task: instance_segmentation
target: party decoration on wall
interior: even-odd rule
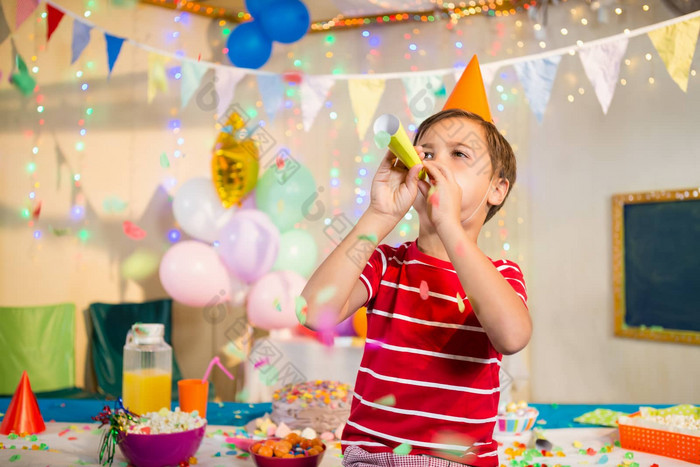
[[[35,80],[30,75],[24,60],[17,52],[15,55],[15,69],[12,73],[10,78],[11,82],[23,95],[27,96],[31,95],[34,91],[36,84]]]
[[[514,66],[519,79],[523,87],[531,109],[538,121],[542,122],[545,110],[551,94],[551,91],[561,56],[551,56],[553,57],[543,58],[537,60],[517,63]]]
[[[272,120],[281,106],[284,99],[285,89],[285,85],[281,75],[277,74],[262,74],[257,76],[258,86],[266,113]]]
[[[281,232],[285,232],[291,228],[308,214],[311,207],[318,195],[313,177],[307,168],[297,163],[295,164],[288,163],[282,167],[275,165],[268,168],[258,180],[255,192],[256,198],[256,204],[259,210],[266,213]]]
[[[443,107],[443,110],[452,109],[460,109],[474,113],[480,116],[485,120],[491,122],[493,121],[488,102],[486,91],[481,74],[481,70],[477,56],[474,55],[462,74]]]
[[[619,75],[621,61],[627,49],[628,41],[626,38],[619,41],[602,44],[598,46],[588,48],[580,51],[579,56],[585,72],[594,88],[595,92],[604,114],[606,115],[612,100]]]
[[[406,97],[408,104],[408,108],[414,123],[418,125],[425,119],[435,112],[435,104],[439,93],[444,91],[444,87],[442,77],[438,75],[411,75],[401,78],[406,92]]]
[[[9,37],[11,32],[4,13],[4,9],[0,5],[0,44],[2,44],[7,37]]]
[[[91,25],[77,21],[73,21],[73,29],[71,45],[71,64],[75,63],[82,53],[90,41],[90,33],[92,29]]]
[[[47,16],[47,43],[55,31],[64,15],[63,11],[57,9],[50,4],[46,4]]]
[[[318,113],[321,109],[331,89],[336,82],[331,76],[307,76],[301,82],[300,88],[301,98],[301,108],[304,130],[309,131]]]
[[[318,256],[317,245],[314,239],[308,231],[299,229],[293,229],[281,234],[279,242],[279,253],[275,262],[272,268],[274,270],[287,270],[295,272],[304,277],[308,278],[315,269]]]
[[[32,390],[27,372],[23,371],[19,383],[2,421],[0,425],[0,435],[8,435],[12,433],[24,436],[24,434],[37,434],[45,431],[46,427],[40,412],[36,398]]]
[[[363,140],[365,136],[385,89],[386,80],[378,79],[352,79],[348,81],[348,88],[350,96],[352,109],[357,119],[357,129],[360,139]]]
[[[148,57],[148,79],[147,94],[148,102],[151,103],[158,91],[163,92],[167,92],[168,88],[165,66],[169,59],[168,57],[155,53],[150,53]]]
[[[141,281],[153,275],[158,269],[161,257],[149,249],[139,248],[126,258],[121,264],[120,271],[123,278],[136,281]]]
[[[681,23],[674,24],[658,29],[649,32],[648,35],[664,63],[672,79],[676,82],[683,92],[687,92],[688,80],[688,76],[692,62],[700,30],[700,17],[695,18]]]
[[[181,80],[181,108],[186,107],[192,96],[199,86],[202,78],[208,69],[207,67],[197,62],[183,61],[181,65],[181,71],[182,75]]]
[[[123,221],[123,230],[126,236],[134,240],[141,240],[146,237],[147,234],[145,230],[142,229],[135,224],[130,221]]]
[[[265,34],[271,39],[278,42],[289,44],[298,41],[305,35],[309,28],[310,24],[310,16],[308,10],[302,1],[298,0],[279,0],[274,3],[274,11],[260,12],[259,17],[253,16],[260,21],[261,27]],[[247,5],[254,2],[246,2]]]
[[[208,242],[214,242],[218,237],[218,232],[229,220],[233,214],[232,210],[227,210],[222,206],[215,189],[209,179],[203,178],[192,178],[184,183],[175,195],[173,202],[173,211],[175,218],[183,230],[194,238]]]
[[[223,116],[229,107],[233,99],[236,87],[239,81],[246,76],[245,71],[234,68],[225,68],[221,67],[216,69],[215,80],[215,94],[217,113],[220,117]]]
[[[230,298],[230,283],[228,275],[215,250],[210,246],[199,241],[180,241],[167,250],[161,261],[159,271],[160,281],[167,293],[174,299],[186,305],[194,307],[202,307],[210,303],[213,297],[220,297],[221,302]]]
[[[120,37],[115,36],[105,33],[105,37],[107,50],[108,66],[109,71],[108,76],[111,75],[114,65],[120,53],[123,43],[125,39]]]
[[[16,17],[15,30],[19,28],[22,23],[29,17],[38,6],[40,0],[17,0],[16,5]]]
[[[264,65],[270,57],[272,50],[272,42],[265,34],[257,22],[252,21],[238,26],[232,31],[227,40],[228,56],[232,63],[238,67],[256,69]]]
[[[249,322],[256,327],[269,330],[290,328],[299,325],[295,310],[296,297],[300,295],[306,283],[304,278],[291,271],[274,271],[264,276],[254,284],[249,293],[247,301],[247,310]]]
[[[265,213],[255,210],[240,210],[232,218],[219,232],[217,252],[226,268],[238,279],[249,284],[257,280],[269,271],[275,262],[279,249],[279,231]]]
[[[214,147],[212,161],[212,180],[218,196],[224,208],[228,208],[239,203],[256,186],[259,170],[258,149],[252,138],[239,138],[240,132],[245,131],[245,122],[238,113],[232,112],[218,136]]]

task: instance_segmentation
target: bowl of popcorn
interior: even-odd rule
[[[251,446],[250,451],[253,457],[255,464],[259,467],[315,467],[319,465],[327,448],[319,437],[308,439],[293,432],[282,438],[271,438],[257,442]]]
[[[178,406],[174,412],[164,409],[158,412],[148,413],[129,423],[124,431],[119,431],[118,438],[118,445],[122,453],[133,467],[160,467],[193,463],[191,459],[197,451],[203,439],[206,428],[206,420],[198,416],[197,412],[181,412]]]
[[[537,419],[539,413],[536,408],[530,407],[523,400],[517,403],[511,402],[506,405],[499,408],[496,425],[498,432],[505,433],[521,433],[532,429]]]

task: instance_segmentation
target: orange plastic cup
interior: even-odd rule
[[[178,381],[178,393],[180,408],[182,412],[189,412],[198,411],[199,416],[205,418],[206,416],[209,382],[207,381],[203,383],[200,379],[183,379]]]

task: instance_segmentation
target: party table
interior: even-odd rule
[[[37,435],[21,437],[11,436],[0,436],[0,466],[60,466],[98,465],[98,448],[102,431],[89,419],[103,408],[105,401],[39,399],[39,406],[46,421],[47,431]],[[695,465],[682,461],[629,450],[614,445],[618,438],[617,429],[581,425],[573,422],[573,418],[596,408],[605,408],[629,412],[637,410],[638,405],[607,405],[603,406],[583,405],[532,404],[540,413],[540,426],[548,440],[561,449],[561,454],[554,458],[532,457],[530,463],[553,465],[615,465],[638,463],[640,467],[646,467],[656,464],[661,467]],[[235,436],[235,429],[271,410],[271,404],[210,403],[208,407],[209,423],[206,436],[196,456],[197,465],[213,467],[218,466],[254,466],[253,462],[247,454],[237,449],[232,443],[231,437]],[[523,459],[532,443],[530,432],[514,436],[497,435],[500,464],[511,466],[514,458],[518,462]],[[339,443],[330,442],[321,467],[339,467],[342,461]],[[127,466],[127,462],[118,450],[113,466]],[[0,399],[0,412],[5,412],[10,399]],[[605,446],[612,446],[612,451],[605,453],[599,452]]]

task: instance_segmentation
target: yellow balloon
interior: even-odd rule
[[[257,181],[259,168],[258,149],[253,140],[238,131],[245,127],[245,123],[235,111],[229,118],[227,123],[217,137],[212,158],[212,180],[224,208],[228,208],[235,204],[240,204],[241,200],[254,188]]]
[[[367,332],[367,324],[366,307],[361,307],[353,316],[353,327],[359,338],[366,338]]]

